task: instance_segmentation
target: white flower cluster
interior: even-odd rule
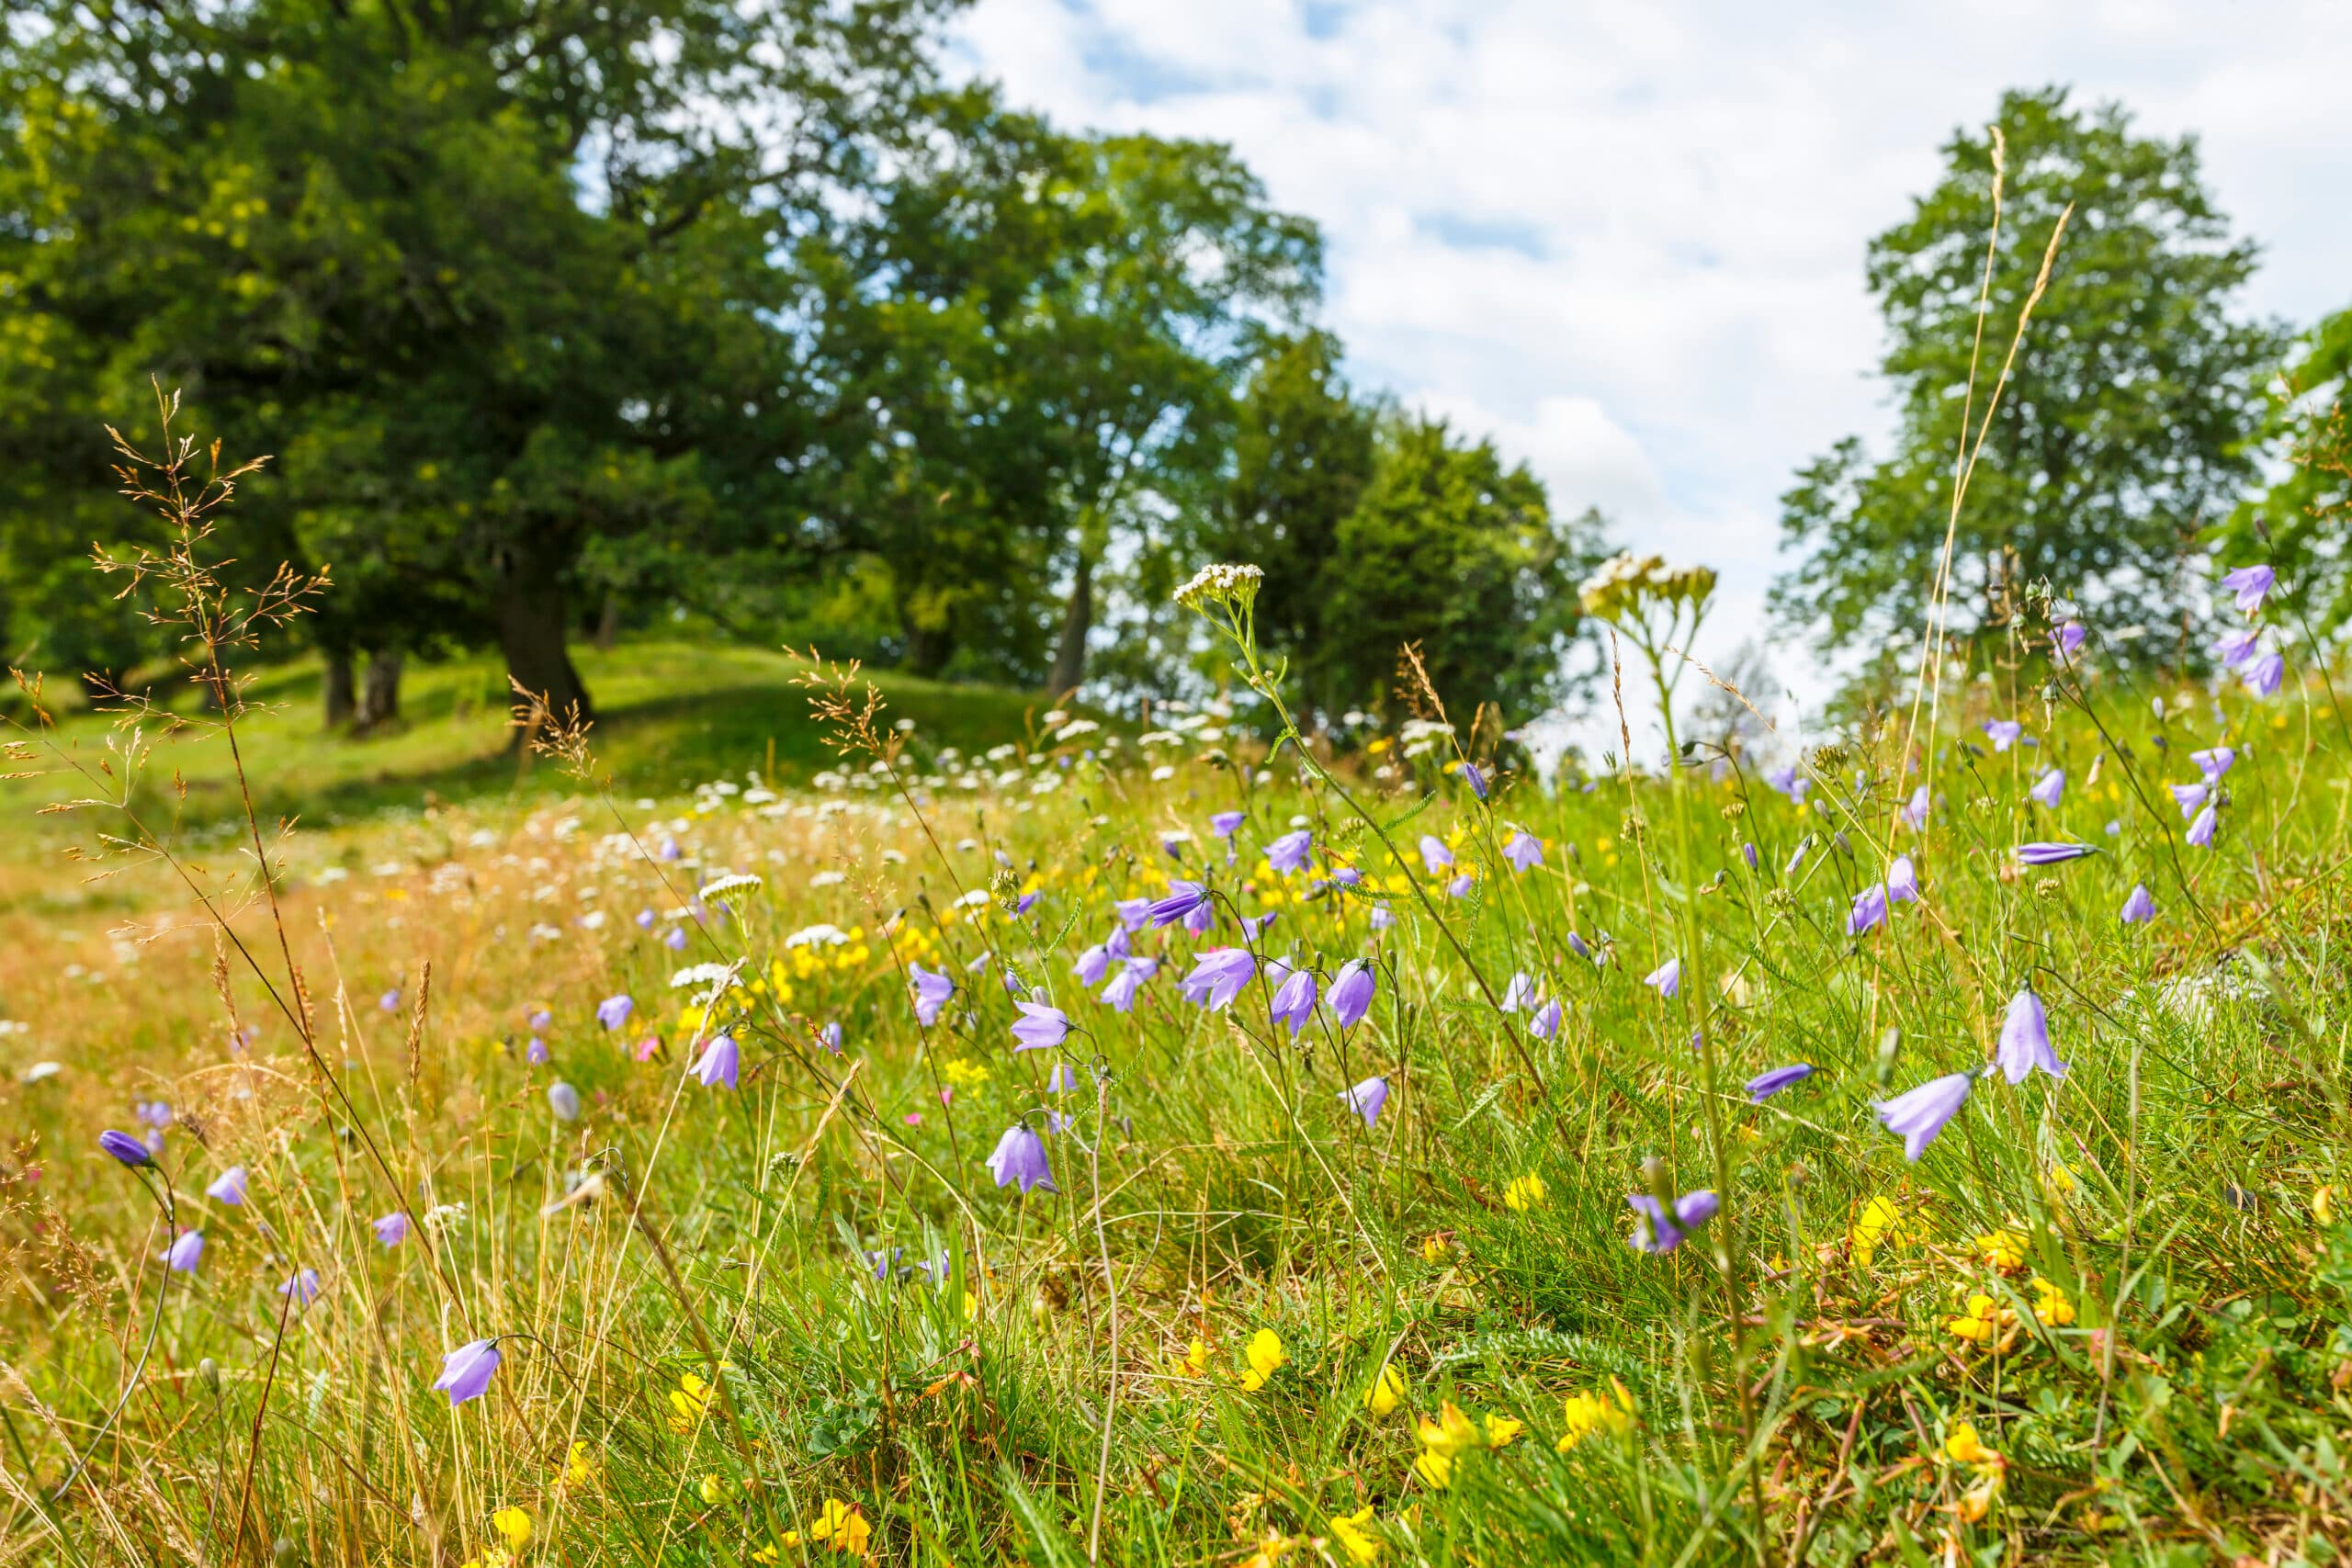
[[[1246,606],[1253,603],[1263,579],[1262,569],[1253,565],[1218,563],[1205,566],[1174,593],[1174,602],[1187,608],[1204,612],[1212,604],[1229,604]]]

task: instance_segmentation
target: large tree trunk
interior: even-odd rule
[[[355,728],[368,731],[399,718],[399,688],[405,657],[399,650],[379,650],[371,654],[359,692]]]
[[[934,677],[944,669],[954,651],[955,638],[946,627],[916,624],[908,626],[905,665],[909,672],[928,678]]]
[[[568,655],[566,641],[569,614],[560,562],[553,552],[519,542],[506,547],[497,560],[496,617],[501,647],[511,680],[527,695],[515,698],[518,706],[530,698],[544,702],[548,720],[566,725],[594,718],[591,699]],[[517,730],[517,743],[526,738]]]
[[[616,642],[621,618],[621,601],[617,592],[608,589],[603,600],[598,624],[593,635],[594,645],[601,651],[610,651]]]
[[[1082,549],[1077,559],[1073,583],[1066,613],[1065,621],[1049,679],[1048,693],[1057,700],[1069,697],[1081,684],[1084,674],[1087,638],[1091,627],[1092,613],[1091,577],[1095,562]]]
[[[352,723],[356,713],[352,658],[346,650],[324,650],[322,686],[325,728],[330,730],[340,729]]]

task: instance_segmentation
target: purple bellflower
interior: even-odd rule
[[[388,1248],[400,1245],[408,1236],[410,1223],[405,1213],[396,1211],[371,1221],[371,1229],[379,1243]]]
[[[2246,690],[2257,696],[2267,697],[2276,694],[2283,682],[2285,668],[2283,656],[2275,651],[2261,653],[2247,662],[2240,671],[2240,678]]]
[[[913,989],[913,1006],[920,1024],[928,1027],[935,1022],[940,1012],[956,989],[955,982],[944,973],[935,973],[925,969],[919,964],[910,963],[909,967]]]
[[[1058,1047],[1069,1033],[1069,1020],[1059,1009],[1031,1001],[1019,1001],[1014,1004],[1023,1016],[1011,1026],[1011,1032],[1016,1041],[1015,1052]]]
[[[2136,884],[2122,907],[2120,917],[2121,922],[2127,924],[2141,924],[2152,921],[2156,916],[2156,907],[2149,891],[2143,884]]]
[[[1534,1013],[1529,1023],[1529,1032],[1538,1039],[1550,1040],[1556,1036],[1564,1018],[1564,1010],[1558,999],[1550,999]]]
[[[1209,895],[1204,884],[1180,879],[1172,879],[1168,895],[1150,903],[1148,917],[1148,924],[1156,930],[1185,919],[1208,904]]]
[[[1268,861],[1277,872],[1285,874],[1306,869],[1311,855],[1313,840],[1311,830],[1298,829],[1280,837],[1268,845],[1266,851]]]
[[[1270,1010],[1272,1024],[1287,1022],[1294,1036],[1300,1032],[1312,1017],[1317,997],[1315,978],[1311,970],[1300,968],[1290,972],[1274,993]]]
[[[1146,956],[1127,959],[1100,995],[1100,999],[1121,1014],[1128,1013],[1143,983],[1156,974],[1160,962],[1158,958]]]
[[[1432,877],[1442,870],[1452,867],[1454,863],[1454,857],[1450,848],[1441,840],[1432,835],[1425,834],[1419,840],[1419,850],[1423,859],[1426,870]]]
[[[1769,1070],[1749,1080],[1745,1087],[1753,1103],[1759,1104],[1775,1094],[1812,1076],[1815,1069],[1809,1064],[1801,1063]]]
[[[1516,829],[1503,846],[1502,852],[1505,859],[1519,872],[1522,874],[1544,863],[1541,840],[1522,829]]]
[[[1966,1103],[1973,1082],[1973,1074],[1961,1072],[1936,1078],[1873,1107],[1885,1128],[1904,1138],[1906,1159],[1916,1163],[1944,1128]]]
[[[502,1359],[494,1339],[486,1338],[470,1342],[446,1354],[442,1372],[431,1386],[435,1390],[446,1393],[452,1406],[471,1401],[484,1393]]]
[[[1484,801],[1487,796],[1487,786],[1484,774],[1476,763],[1465,761],[1461,767],[1462,775],[1478,799]]]
[[[2253,657],[2257,650],[2259,639],[2259,629],[2250,626],[2224,631],[2211,644],[2211,650],[2224,668],[2235,669]]]
[[[2043,773],[2028,793],[2030,797],[2046,809],[2056,810],[2063,796],[2065,784],[2064,771],[2053,767]]]
[[[1513,974],[1498,1004],[1499,1010],[1507,1013],[1518,1011],[1533,1004],[1537,995],[1535,980],[1523,970]]]
[[[248,1193],[248,1175],[244,1166],[232,1166],[226,1170],[205,1189],[206,1195],[215,1201],[232,1206],[243,1206]]]
[[[1082,985],[1091,987],[1100,983],[1108,970],[1113,956],[1106,944],[1098,943],[1087,949],[1080,954],[1074,966],[1074,973]]]
[[[1045,1146],[1039,1134],[1024,1124],[1017,1122],[1006,1131],[985,1163],[999,1188],[1017,1184],[1023,1196],[1041,1187],[1050,1192],[1058,1190],[1053,1181]]]
[[[182,1234],[174,1240],[163,1257],[168,1269],[175,1272],[194,1273],[199,1264],[205,1247],[205,1238],[200,1231],[190,1230]]]
[[[1215,836],[1220,839],[1229,839],[1246,821],[1246,813],[1239,811],[1224,811],[1213,814],[1210,819],[1210,826]]]
[[[546,1094],[552,1113],[560,1121],[568,1122],[577,1120],[582,1111],[582,1101],[577,1089],[567,1082],[559,1081],[550,1085]]]
[[[2033,867],[2059,864],[2101,852],[2096,846],[2067,842],[2036,841],[2020,845],[2016,852],[2021,864]]]
[[[1678,1199],[1669,1213],[1649,1194],[1628,1194],[1627,1203],[1639,1216],[1632,1240],[1634,1249],[1655,1255],[1669,1254],[1718,1211],[1721,1202],[1713,1191],[1701,1189]]]
[[[291,1298],[296,1305],[306,1307],[316,1300],[322,1290],[321,1278],[315,1269],[305,1267],[290,1274],[278,1289],[278,1293]]]
[[[1663,998],[1671,999],[1678,995],[1681,971],[1679,957],[1670,957],[1645,977],[1644,983],[1655,988]]]
[[[108,1128],[101,1133],[98,1139],[99,1146],[107,1154],[127,1167],[137,1168],[152,1163],[153,1156],[145,1143],[134,1135]]]
[[[1339,1027],[1343,1031],[1352,1028],[1365,1017],[1374,998],[1376,985],[1376,972],[1363,959],[1353,959],[1343,964],[1334,977],[1326,997]]]
[[[2207,800],[2211,793],[2211,785],[2204,781],[2191,784],[2173,784],[2166,786],[2179,808],[2184,820],[2189,818]]]
[[[737,1089],[740,1062],[740,1048],[729,1033],[721,1032],[709,1040],[693,1068],[694,1074],[706,1088],[723,1086],[729,1090]]]
[[[1227,1008],[1255,975],[1256,962],[1245,949],[1218,948],[1197,954],[1194,970],[1180,983],[1180,989],[1185,999],[1212,1010]]]
[[[2064,1077],[2067,1068],[2055,1055],[2049,1032],[2046,1010],[2038,995],[2028,987],[2016,994],[2008,1007],[1996,1052],[1996,1064],[2012,1086],[2020,1085],[2037,1068],[2054,1077]]]
[[[628,994],[616,994],[600,1002],[595,1010],[595,1017],[605,1030],[612,1031],[620,1028],[629,1018],[633,1010],[633,1000]]]
[[[2216,782],[2230,771],[2235,761],[2237,753],[2233,747],[2221,746],[2190,753],[2190,760],[2210,782]]]
[[[2266,564],[2236,568],[2224,574],[2220,584],[2235,594],[2235,607],[2242,613],[2251,615],[2259,609],[2275,584],[2276,571]]]
[[[2209,802],[2192,821],[2186,834],[2187,842],[2196,847],[2207,848],[2211,845],[2218,825],[2216,807]]]
[[[1374,1127],[1390,1092],[1389,1085],[1384,1077],[1373,1076],[1340,1092],[1338,1098],[1342,1100],[1350,1111],[1361,1116],[1367,1129]]]
[[[1996,753],[2006,752],[2022,735],[2022,724],[2013,720],[1986,720],[1982,727],[1983,733],[1992,741]]]
[[[2086,639],[2088,631],[2079,621],[2069,621],[2058,628],[2053,637],[2054,647],[2062,659],[2070,660]]]

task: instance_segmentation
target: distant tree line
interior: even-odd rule
[[[232,451],[275,457],[244,489],[220,544],[248,569],[330,565],[335,586],[308,626],[326,661],[330,718],[379,719],[395,707],[401,660],[494,645],[521,686],[593,714],[571,648],[678,619],[744,638],[808,643],[937,676],[1152,693],[1183,681],[1193,655],[1166,595],[1207,554],[1265,564],[1271,633],[1319,712],[1388,702],[1398,643],[1419,640],[1456,696],[1533,714],[1560,694],[1577,580],[1600,547],[1593,520],[1555,518],[1541,484],[1482,441],[1351,391],[1315,317],[1321,284],[1320,238],[1221,145],[1067,132],[934,69],[941,0],[227,0],[217,6],[103,7],[53,0],[13,12],[0,51],[0,634],[12,661],[121,678],[163,654],[137,601],[111,599],[85,559],[140,524],[107,491],[104,421],[134,434],[153,423],[149,378],[179,389]]]

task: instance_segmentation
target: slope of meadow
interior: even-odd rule
[[[1272,755],[1211,711],[1134,739],[1002,716],[1000,752],[837,691],[827,718],[775,717],[778,752],[842,765],[779,780],[746,728],[686,791],[626,757],[611,787],[537,769],[525,790],[363,811],[273,840],[274,908],[231,836],[211,832],[96,886],[29,839],[0,964],[5,1058],[8,1546],[21,1560],[123,1562],[764,1562],[865,1555],[895,1562],[2328,1562],[2346,1538],[2352,1233],[2340,1222],[2347,1015],[2335,939],[2351,752],[2324,688],[2135,687],[2100,673],[2095,642],[2043,700],[2014,669],[1951,672],[1931,710],[1775,767],[1701,750],[1690,767],[1542,785],[1429,730]],[[122,824],[94,812],[42,819],[96,851]],[[100,1148],[108,1127],[154,1153],[135,1166]]]

